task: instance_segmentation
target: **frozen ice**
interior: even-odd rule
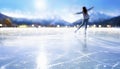
[[[74,32],[76,28],[0,28],[0,69],[120,69],[120,29],[118,28],[90,28],[87,30],[87,34],[84,34],[84,29],[80,29],[77,33],[74,33]]]

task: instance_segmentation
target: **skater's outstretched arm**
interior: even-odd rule
[[[86,9],[89,11],[95,7],[90,7],[92,8]]]
[[[82,14],[84,12],[76,12],[78,13],[74,13],[77,14]]]

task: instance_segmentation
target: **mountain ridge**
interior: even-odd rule
[[[46,26],[51,26],[56,27],[57,25],[62,26],[73,26],[80,25],[82,23],[82,19],[80,19],[72,23],[70,23],[64,20],[59,18],[49,19],[33,19],[21,18],[17,18],[8,16],[1,13],[0,14],[0,20],[2,20],[6,18],[9,18],[13,24],[22,25],[22,24],[29,25],[36,24],[37,25],[44,26],[48,27]],[[115,17],[111,17],[107,16],[104,14],[100,15],[102,14],[98,13],[100,14],[95,13],[98,15],[96,15],[92,13],[89,15],[91,15],[91,19],[94,17],[92,16],[96,17],[101,15],[101,17],[102,15],[101,19],[99,16],[96,20],[90,21],[88,25],[94,25],[92,24],[99,25],[103,25],[104,26],[109,24],[110,25],[115,26],[119,26],[120,28],[120,22],[119,24],[120,20],[120,16]]]

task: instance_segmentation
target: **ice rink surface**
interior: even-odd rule
[[[0,69],[120,69],[120,28],[88,28],[86,36],[84,33],[84,29],[80,29],[77,33],[73,33],[76,28],[0,28]]]

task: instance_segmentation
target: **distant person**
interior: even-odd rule
[[[92,7],[88,9],[84,6],[82,8],[82,12],[78,12],[74,14],[83,14],[83,19],[82,24],[77,28],[79,29],[75,30],[75,34],[84,24],[85,26],[85,33],[86,33],[88,21],[89,21],[89,16],[88,11],[89,11],[95,7]]]

